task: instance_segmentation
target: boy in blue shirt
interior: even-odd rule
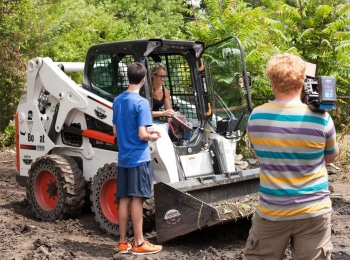
[[[150,131],[146,128],[152,125],[152,116],[148,101],[139,95],[139,91],[145,82],[146,70],[143,64],[136,62],[128,66],[127,73],[129,84],[128,89],[117,97],[113,103],[113,132],[117,139],[119,151],[118,156],[117,196],[120,200],[119,205],[119,226],[120,238],[117,250],[121,253],[127,253],[132,247],[132,253],[138,255],[157,253],[163,248],[159,245],[154,245],[144,239],[143,234],[143,204],[144,200],[151,197],[152,181],[153,176],[150,153],[148,145],[148,141],[156,141],[160,136],[159,131]],[[134,233],[134,242],[133,246],[128,242],[126,237],[129,214],[129,205],[131,205],[131,217]]]

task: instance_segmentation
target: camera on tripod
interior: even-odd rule
[[[316,78],[315,75],[316,69],[316,65],[311,63],[306,63],[306,78],[304,83],[304,87],[302,92],[301,97],[302,102],[308,105],[313,111],[320,112],[331,111],[335,109],[336,97],[336,81],[334,77],[328,76],[321,76]]]

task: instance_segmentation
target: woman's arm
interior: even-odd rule
[[[175,113],[171,106],[170,95],[170,91],[168,89],[164,88],[165,97],[164,98],[164,106],[165,110],[163,111],[152,111],[152,117],[160,117],[164,116],[169,117],[173,116]]]

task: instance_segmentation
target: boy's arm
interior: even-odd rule
[[[116,136],[117,136],[116,130],[116,126],[117,125],[113,124],[113,135]]]
[[[156,141],[160,136],[160,132],[154,130],[148,131],[146,127],[147,126],[140,126],[139,129],[139,135],[140,139],[141,139],[145,141]]]

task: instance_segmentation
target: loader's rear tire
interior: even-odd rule
[[[36,215],[36,217],[42,220],[52,220],[65,219],[75,217],[79,214],[84,204],[85,190],[85,181],[82,173],[77,164],[72,158],[68,156],[51,154],[40,157],[33,163],[28,173],[28,178],[26,188],[26,192],[28,201]]]
[[[116,163],[109,163],[111,164],[106,164],[98,170],[97,174],[95,175],[91,184],[91,188],[90,199],[92,204],[91,209],[94,213],[96,222],[99,224],[101,229],[109,235],[116,237],[120,236],[119,235],[119,218],[118,214],[117,191],[117,167]],[[128,230],[129,236],[132,232],[132,228],[131,221],[129,221]]]

